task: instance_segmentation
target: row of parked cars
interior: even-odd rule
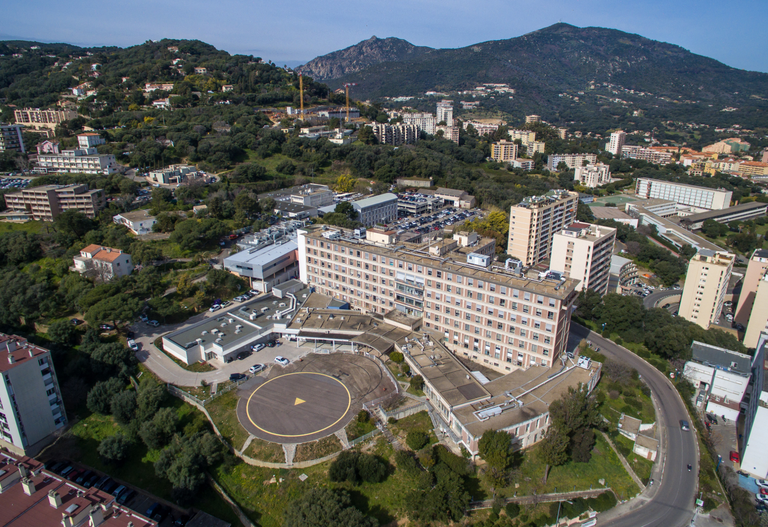
[[[26,188],[29,184],[31,180],[21,178],[7,177],[0,180],[0,189],[22,189]]]
[[[232,305],[232,301],[223,301],[217,298],[209,309],[210,312],[214,312],[220,309],[226,308]],[[259,294],[259,292],[255,290],[252,290],[245,293],[234,298],[233,301],[244,302],[255,296]]]

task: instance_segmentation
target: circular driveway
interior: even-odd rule
[[[260,438],[279,443],[301,443],[331,434],[345,425],[352,406],[352,396],[346,385],[335,377],[326,374],[314,372],[294,372],[275,377],[257,386],[245,400],[244,411],[245,415],[240,420],[249,432]]]

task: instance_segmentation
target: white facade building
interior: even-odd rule
[[[610,183],[611,177],[610,178],[609,166],[601,163],[584,166],[577,166],[575,169],[574,180],[579,182],[580,185],[589,188],[593,188]]]
[[[25,455],[33,455],[52,440],[56,431],[66,425],[67,420],[60,394],[60,389],[49,351],[28,342],[22,337],[0,333],[0,423],[0,445],[18,454]]]
[[[63,151],[58,154],[42,155],[38,155],[38,166],[52,172],[62,172],[92,174],[111,174],[117,171],[118,167],[114,154],[98,154],[97,149],[91,148],[68,150]]]
[[[417,129],[430,135],[434,135],[436,131],[436,126],[438,121],[434,115],[429,113],[403,113],[401,114],[404,124],[416,125]]]
[[[133,263],[130,255],[118,249],[93,244],[86,247],[80,251],[80,255],[73,258],[74,262],[74,270],[79,273],[91,275],[101,280],[106,281],[130,274],[133,269]]]
[[[569,278],[579,280],[576,290],[593,290],[603,296],[608,292],[611,263],[616,236],[616,228],[582,223],[574,223],[553,235],[550,269],[562,273]]]
[[[155,217],[150,215],[148,210],[144,209],[137,210],[123,213],[113,216],[113,222],[119,225],[123,225],[137,235],[147,234],[152,232],[152,227],[157,221]]]
[[[620,130],[615,132],[611,133],[610,139],[607,150],[616,157],[620,157],[622,150],[626,137],[626,133]]]
[[[594,154],[551,154],[548,158],[548,163],[547,167],[550,172],[556,171],[558,166],[561,162],[565,163],[569,169],[575,169],[576,167],[583,166],[586,164],[595,164],[597,161],[597,156]]]
[[[437,103],[437,115],[436,120],[438,124],[444,121],[448,127],[454,126],[453,113],[453,106],[451,101],[447,100],[442,101]]]
[[[729,208],[733,192],[722,189],[715,189],[646,178],[637,178],[636,193],[638,197],[645,199],[653,198],[666,200],[697,209],[697,212],[704,212],[710,210],[720,210]]]
[[[367,226],[379,223],[387,224],[397,219],[397,206],[398,200],[397,195],[390,193],[386,193],[381,195],[371,197],[356,201],[351,202],[354,208],[358,213],[357,220]]]
[[[99,134],[95,133],[85,133],[77,136],[79,148],[84,149],[94,148],[99,145],[106,144],[106,142]]]
[[[743,434],[743,442],[740,446],[742,452],[740,468],[761,479],[768,479],[768,450],[766,446],[766,437],[768,437],[768,389],[765,382],[766,371],[763,366],[766,351],[768,351],[768,332],[764,332],[761,336],[755,351],[752,374],[753,381],[751,395],[745,412]]]

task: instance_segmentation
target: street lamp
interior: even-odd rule
[[[574,503],[568,500],[562,500],[560,501],[559,501],[557,517],[555,525],[556,527],[559,523],[559,519],[560,509],[563,501],[565,501],[570,504],[572,504]]]

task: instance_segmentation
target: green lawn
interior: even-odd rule
[[[360,413],[346,426],[346,432],[348,440],[352,440],[362,436],[376,429],[374,420],[368,416],[368,418],[360,422]]]
[[[230,444],[238,450],[242,448],[249,435],[239,422],[236,413],[237,403],[239,398],[236,393],[236,390],[232,390],[216,398],[210,403],[206,405],[206,409],[209,413],[219,431]]]
[[[628,438],[618,433],[612,440],[634,471],[637,476],[647,485],[650,478],[651,471],[654,463],[646,458],[637,455],[633,451],[634,442]]]
[[[33,234],[38,234],[44,232],[53,231],[53,224],[50,222],[36,221],[28,221],[22,223],[0,222],[0,233],[5,233],[19,231],[24,231]]]
[[[408,432],[415,431],[421,431],[428,434],[430,440],[430,444],[436,443],[437,439],[434,433],[431,419],[425,410],[399,420],[394,424],[389,427],[394,435],[399,436],[403,443],[405,442]]]
[[[515,494],[522,495],[535,493],[539,494],[568,491],[579,490],[587,490],[601,487],[599,480],[605,478],[606,485],[614,491],[620,499],[627,499],[638,493],[639,489],[624,469],[615,453],[600,434],[596,434],[596,444],[589,463],[578,463],[570,461],[563,465],[551,468],[546,484],[542,482],[545,466],[535,454],[535,450],[528,450],[523,456],[511,486],[498,490],[498,494],[507,497]],[[514,484],[520,484],[517,489]]]

